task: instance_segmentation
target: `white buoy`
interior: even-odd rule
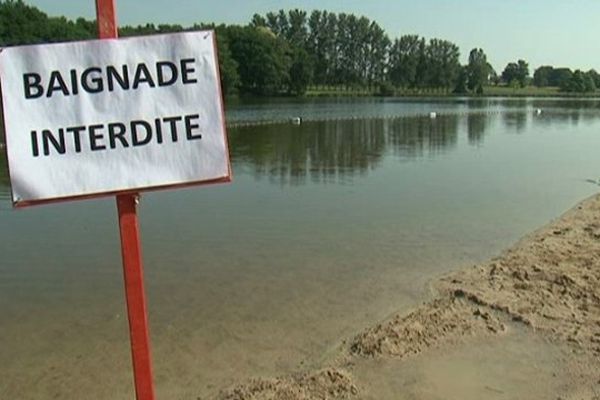
[[[542,110],[538,108],[537,110],[536,108],[536,115],[541,115],[542,114]]]
[[[294,125],[300,125],[302,121],[302,118],[300,117],[294,117],[290,119],[290,122]]]
[[[430,119],[434,119],[437,118],[437,113],[435,112],[430,112],[429,115]]]

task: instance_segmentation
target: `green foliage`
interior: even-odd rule
[[[441,88],[450,89],[455,88],[461,71],[459,60],[460,53],[456,45],[448,41],[434,38],[428,41],[416,35],[406,35],[394,41],[389,52],[388,78],[396,87],[411,88]]]
[[[533,84],[538,87],[543,87],[550,86],[549,81],[550,83],[551,76],[554,70],[553,66],[542,66],[534,71],[533,80]]]
[[[238,72],[239,64],[233,57],[230,49],[228,37],[226,31],[226,27],[222,25],[222,26],[215,28],[218,52],[219,66],[222,90],[225,95],[236,93],[240,84],[240,78]]]
[[[593,69],[586,72],[579,70],[573,72],[568,68],[555,68],[552,66],[542,66],[535,70],[533,81],[534,85],[538,87],[559,87],[561,92],[570,93],[590,93],[595,92],[600,85],[600,75]]]
[[[483,86],[487,84],[491,73],[491,67],[487,60],[487,57],[483,49],[479,48],[480,49],[472,49],[470,53],[467,68],[467,86],[469,90],[481,95],[483,92]]]
[[[488,61],[484,50],[479,48],[471,50],[467,66],[461,66],[459,62],[459,49],[454,43],[436,38],[428,39],[415,35],[405,35],[392,41],[387,34],[377,23],[363,16],[317,10],[310,13],[297,9],[287,11],[281,10],[263,15],[255,14],[247,26],[220,26],[196,24],[190,27],[173,24],[151,24],[119,27],[120,36],[129,36],[206,29],[214,29],[216,33],[222,87],[226,94],[234,93],[264,95],[304,95],[310,86],[322,92],[332,87],[338,92],[388,95],[392,93],[408,94],[435,93],[481,94],[500,79]],[[88,39],[96,37],[96,23],[82,18],[72,21],[62,17],[50,17],[36,8],[27,5],[20,0],[0,0],[0,46]],[[538,87],[560,87],[563,92],[591,93],[600,87],[600,75],[594,70],[585,72],[543,65],[534,72],[533,83]],[[507,87],[524,88],[529,84],[529,66],[523,59],[507,65],[500,77]]]
[[[289,81],[289,74],[291,63],[287,43],[276,36],[267,28],[249,26],[245,27],[232,26],[227,29],[227,35],[232,56],[236,60],[243,60],[238,63],[238,71],[240,78],[240,88],[242,92],[260,95],[274,95],[282,92]]]
[[[94,37],[95,33],[95,23],[88,22],[83,19],[79,19],[75,22],[68,20],[63,17],[50,17],[36,8],[28,6],[20,0],[6,0],[0,2],[0,46],[20,45],[90,39]]]
[[[424,39],[416,35],[405,35],[395,40],[390,50],[389,59],[389,78],[392,83],[398,87],[413,87],[420,86],[417,80],[417,71],[419,67],[420,54],[424,47]]]
[[[564,81],[560,88],[562,92],[584,93],[588,93],[593,92],[597,89],[592,75],[588,73],[585,73],[580,70],[576,70],[569,79]]]
[[[534,85],[538,87],[562,87],[568,81],[572,78],[573,72],[568,68],[555,68],[552,66],[542,66],[535,70],[533,80]]]
[[[509,63],[506,67],[502,73],[502,80],[511,86],[513,86],[514,82],[523,88],[527,86],[529,75],[529,68],[528,63],[523,60],[518,60],[518,63]]]
[[[308,87],[312,80],[313,69],[312,60],[304,48],[300,47],[297,47],[291,51],[291,55],[292,61],[289,74],[289,93],[295,95],[304,95]]]
[[[460,69],[458,76],[455,87],[453,91],[453,93],[458,94],[467,94],[468,92],[468,76],[469,72],[468,71],[468,67],[464,66]]]

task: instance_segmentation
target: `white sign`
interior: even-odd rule
[[[161,188],[205,182],[228,181],[231,175],[215,46],[214,33],[209,31],[130,38],[4,48],[0,54],[0,77],[4,115],[7,151],[14,205],[24,205],[50,200]]]

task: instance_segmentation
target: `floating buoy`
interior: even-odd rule
[[[294,125],[300,125],[302,121],[302,118],[300,117],[294,117],[290,119],[290,122]]]
[[[437,113],[435,112],[430,112],[429,115],[430,119],[434,119],[437,118]]]
[[[540,115],[542,114],[542,110],[538,108],[539,109],[536,109],[535,113],[537,114],[535,115]]]

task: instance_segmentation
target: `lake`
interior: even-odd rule
[[[345,340],[396,311],[408,310],[431,296],[428,283],[446,272],[493,257],[523,236],[599,190],[600,171],[600,101],[545,99],[342,99],[234,101],[227,105],[233,184],[143,194],[139,213],[142,233],[157,395],[161,398],[203,398],[234,382],[253,376],[274,376],[317,366]],[[0,341],[0,398],[38,399],[131,398],[133,391],[115,201],[110,198],[12,210],[6,169],[0,171]],[[303,117],[300,126],[286,122],[292,117]]]

